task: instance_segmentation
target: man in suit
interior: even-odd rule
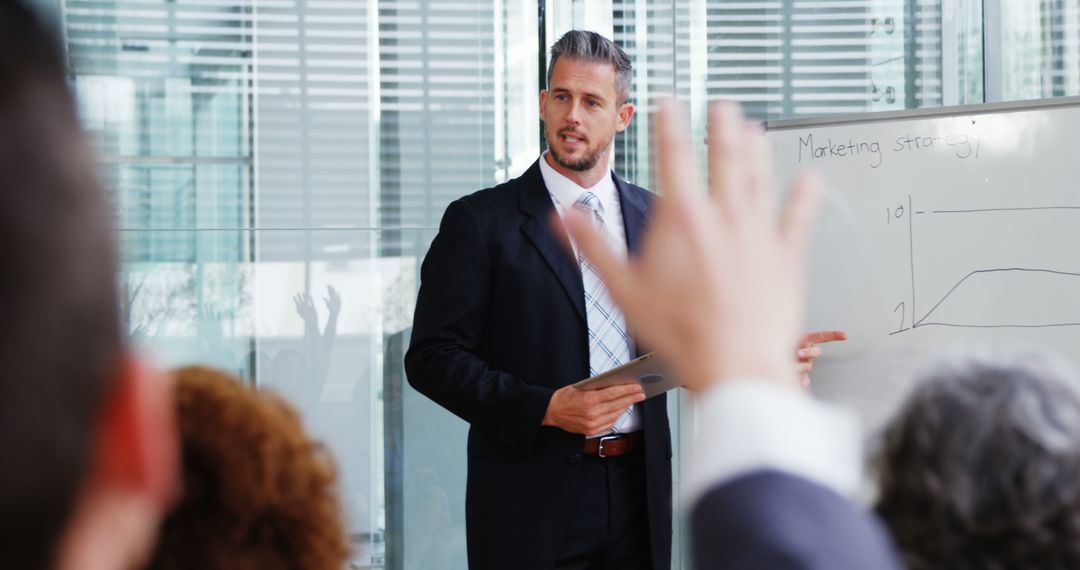
[[[610,245],[624,255],[637,249],[653,194],[614,175],[608,165],[613,137],[627,128],[635,109],[629,98],[631,70],[630,58],[611,41],[591,32],[571,31],[552,46],[547,88],[539,97],[548,151],[520,177],[451,202],[423,265],[411,343],[405,362],[410,384],[469,423],[466,507],[469,566],[473,569],[671,568],[671,448],[665,396],[644,400],[636,383],[584,393],[568,385],[629,361],[639,350],[593,269],[570,254],[574,247],[556,221],[571,209],[588,209]]]
[[[691,518],[694,558],[698,568],[777,569],[892,569],[900,567],[881,525],[842,496],[853,492],[859,481],[858,431],[852,417],[831,405],[817,402],[798,387],[799,379],[789,365],[787,352],[797,336],[805,304],[804,251],[820,195],[820,183],[815,176],[801,176],[794,184],[780,224],[774,222],[776,201],[764,139],[757,127],[744,121],[737,104],[713,104],[709,122],[709,195],[697,192],[692,148],[686,135],[685,114],[671,102],[664,103],[655,123],[660,187],[666,197],[652,209],[649,231],[640,239],[638,254],[629,262],[612,250],[588,218],[574,213],[566,221],[576,242],[603,277],[631,325],[637,324],[641,340],[669,357],[687,386],[694,392],[698,428],[685,487]]]
[[[671,568],[671,446],[665,395],[642,401],[641,387],[632,384],[584,393],[568,385],[626,363],[641,352],[593,266],[583,259],[558,222],[571,210],[587,211],[609,245],[623,257],[636,253],[654,195],[617,177],[608,166],[613,138],[628,127],[635,110],[629,99],[632,70],[629,57],[614,43],[593,32],[570,31],[552,46],[546,89],[539,96],[548,150],[521,177],[450,203],[423,265],[410,348],[404,360],[409,381],[416,389],[470,423],[466,506],[468,555],[471,568]],[[797,369],[804,377],[821,349],[814,344],[844,338],[842,333],[828,331],[808,334],[799,344]]]

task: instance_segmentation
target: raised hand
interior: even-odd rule
[[[637,256],[626,262],[613,255],[585,218],[571,214],[567,225],[580,247],[604,277],[610,291],[642,342],[670,358],[690,389],[704,388],[721,379],[741,377],[773,379],[798,385],[791,363],[791,347],[797,344],[805,306],[805,246],[820,198],[821,184],[816,176],[801,175],[795,182],[780,221],[776,221],[776,191],[767,147],[761,129],[745,120],[737,104],[720,102],[709,107],[708,194],[700,192],[683,108],[673,101],[664,101],[657,115],[655,147],[658,156],[659,184],[662,196],[655,204],[650,225]]]
[[[297,314],[306,322],[317,321],[317,314],[312,297],[307,293],[296,293],[293,298],[294,303]]]

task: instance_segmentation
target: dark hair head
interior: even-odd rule
[[[881,494],[876,509],[887,525],[910,569],[1080,568],[1080,400],[1066,382],[1076,383],[1076,376],[1054,359],[1035,352],[1013,352],[1004,354],[976,353],[935,365],[925,373],[919,385],[884,434],[883,448],[877,462]]]
[[[572,30],[561,37],[551,48],[550,60],[546,80],[549,87],[556,62],[563,57],[572,60],[613,65],[616,73],[615,88],[618,98],[618,106],[629,101],[632,76],[632,65],[629,56],[614,42],[595,32],[578,30]]]
[[[0,258],[3,325],[0,329],[0,532],[0,559],[5,567],[33,569],[51,567],[86,474],[97,417],[120,355],[120,330],[113,237],[104,193],[98,182],[90,153],[78,125],[75,105],[66,83],[60,41],[21,1],[0,1]]]
[[[166,518],[151,569],[233,568],[338,570],[343,567],[350,552],[336,492],[336,472],[328,452],[306,434],[296,411],[275,393],[252,390],[228,374],[203,367],[186,367],[177,372],[176,401],[182,451],[184,492],[181,501]]]

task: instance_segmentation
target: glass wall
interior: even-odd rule
[[[540,0],[432,0],[36,0],[62,28],[84,123],[94,138],[114,204],[123,250],[123,306],[132,338],[166,365],[201,361],[283,392],[300,408],[310,429],[329,444],[338,458],[358,568],[464,569],[464,423],[412,391],[404,381],[401,358],[409,336],[419,266],[449,200],[519,175],[540,152],[537,100],[541,49],[570,28],[596,29],[621,43],[634,59],[633,98],[639,113],[614,148],[615,170],[636,183],[651,186],[648,110],[659,96],[674,94],[690,102],[694,129],[703,131],[705,101],[720,98],[739,100],[753,117],[768,120],[1079,94],[1080,84],[1080,2],[1061,0]],[[672,398],[673,422],[686,423]]]
[[[988,74],[992,72],[999,77],[1002,100],[1031,99],[1080,94],[1080,4],[1074,0],[1001,0],[993,21],[988,21],[988,29],[1001,35],[991,48],[999,51],[988,64]]]
[[[49,7],[65,33],[71,73],[85,124],[94,137],[114,203],[123,253],[123,304],[132,338],[167,365],[202,361],[282,392],[302,411],[308,428],[332,447],[340,466],[343,498],[356,551],[354,567],[463,568],[464,424],[416,395],[404,383],[401,358],[410,327],[419,265],[449,200],[504,180],[525,168],[538,155],[536,2],[492,0],[427,1],[303,0],[50,0]]]

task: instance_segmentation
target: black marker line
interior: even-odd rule
[[[877,66],[886,64],[904,59],[905,56],[896,56],[898,57],[890,58],[890,59],[875,63],[871,64],[874,66]]]
[[[988,269],[976,270],[969,273],[957,282],[932,308],[923,318],[918,320],[913,326],[923,326],[925,320],[962,284],[968,279],[977,274],[985,273],[1008,272],[1018,271],[1025,272],[1033,272],[1046,273],[1076,277],[1080,277],[1080,273],[1076,273],[1045,269],[1027,268],[998,268],[994,269]]]
[[[927,323],[921,323],[919,327],[926,326],[938,326],[958,328],[1055,328],[1076,326],[1080,326],[1080,322],[1072,322],[1034,325],[1014,324],[986,325],[981,325],[954,323],[932,322]]]
[[[1080,209],[1080,206],[1040,206],[1036,207],[993,208],[963,209],[934,209],[930,214],[980,214],[986,212],[1031,212],[1040,211],[1040,209]]]
[[[916,305],[915,283],[914,264],[913,241],[913,218],[910,213],[913,209],[911,196],[909,194],[909,206],[908,210],[909,214],[909,250],[911,277],[912,295],[912,328],[918,327],[919,322],[915,320],[917,314]]]

